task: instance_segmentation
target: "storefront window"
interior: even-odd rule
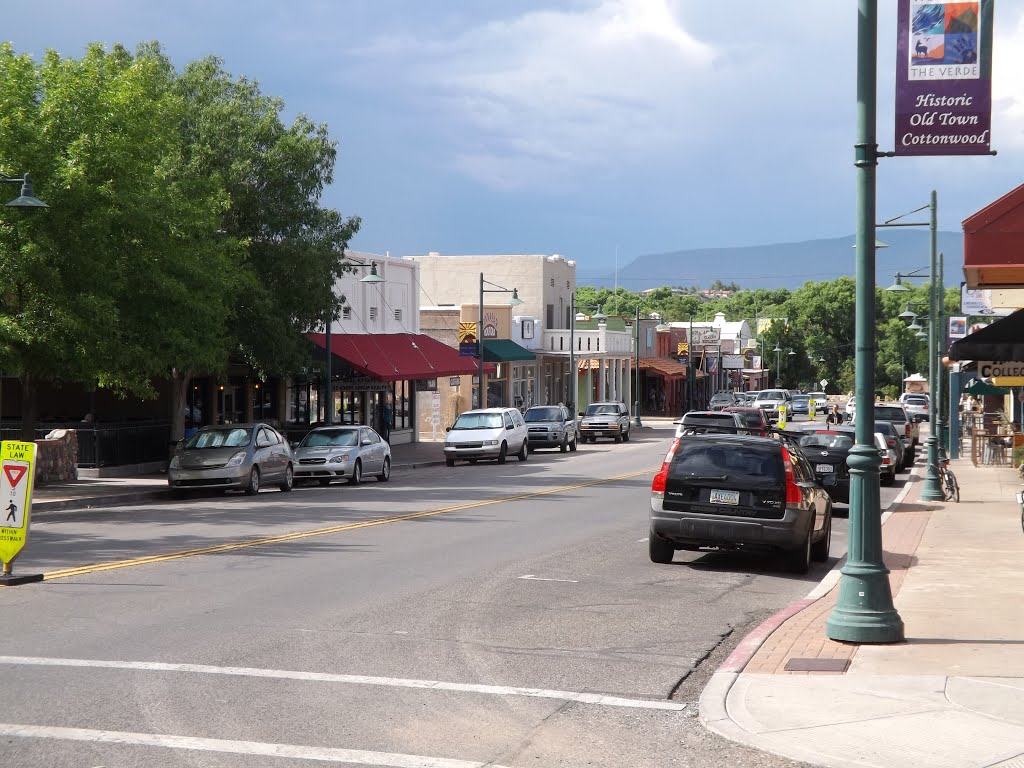
[[[392,417],[391,430],[398,430],[411,429],[413,423],[412,390],[411,381],[399,381],[391,383],[388,395]]]

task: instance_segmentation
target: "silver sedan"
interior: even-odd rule
[[[294,460],[292,451],[286,440],[268,423],[220,425],[203,427],[180,445],[170,463],[168,470],[169,489],[176,492],[197,488],[241,489],[250,495],[255,495],[263,485],[277,484],[282,491],[289,491],[293,488]]]
[[[358,485],[366,474],[374,476],[381,482],[387,482],[390,477],[392,459],[390,445],[371,427],[338,425],[313,428],[295,448],[296,462],[295,477],[299,479],[315,479],[325,486],[335,479],[346,479],[351,485]]]

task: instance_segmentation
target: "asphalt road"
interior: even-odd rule
[[[47,572],[47,582],[0,590],[5,642],[0,660],[0,755],[21,768],[65,766],[298,766],[321,760],[336,764],[461,768],[473,766],[791,766],[792,762],[734,745],[706,732],[697,721],[696,701],[706,678],[750,628],[811,589],[836,562],[816,566],[806,578],[783,573],[771,560],[715,553],[678,553],[672,566],[650,564],[646,544],[649,482],[669,443],[668,427],[641,430],[630,443],[587,445],[574,454],[536,452],[524,463],[429,468],[394,477],[391,483],[206,499],[116,510],[54,513],[35,523],[18,572]],[[832,545],[834,558],[845,552],[846,518],[838,506]],[[883,505],[899,490],[883,488]]]

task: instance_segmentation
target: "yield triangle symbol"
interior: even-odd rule
[[[3,464],[3,470],[12,488],[16,487],[17,485],[27,472],[27,468],[25,466],[12,464]]]

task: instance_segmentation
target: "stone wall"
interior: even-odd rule
[[[36,474],[35,481],[36,485],[77,480],[78,442],[76,430],[58,429],[50,432],[45,439],[34,441],[37,447],[36,458]]]

